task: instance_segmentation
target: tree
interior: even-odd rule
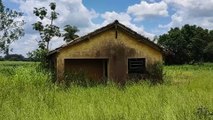
[[[15,54],[9,54],[11,55],[7,55],[3,58],[6,60],[13,61],[24,61],[25,59],[23,55]]]
[[[3,61],[4,59],[1,55],[0,57],[0,61]]]
[[[56,9],[56,4],[54,3],[50,3],[49,5],[51,10],[50,15],[50,17],[47,16],[47,9],[44,7],[38,8],[34,8],[34,9],[33,13],[38,17],[39,17],[41,21],[45,19],[43,18],[46,18],[50,20],[50,23],[45,25],[43,25],[43,23],[39,21],[37,21],[37,22],[33,24],[33,29],[39,32],[41,37],[41,40],[39,42],[39,47],[40,45],[42,50],[43,48],[44,47],[48,52],[49,48],[49,43],[53,37],[59,37],[61,36],[60,32],[59,27],[53,24],[54,22],[54,20],[56,20],[58,15],[60,15],[55,11]]]
[[[168,64],[181,64],[194,63],[199,62],[204,60],[204,49],[207,44],[211,41],[211,37],[210,32],[206,29],[204,29],[195,25],[189,26],[191,25],[186,24],[181,28],[171,28],[171,30],[166,34],[164,34],[159,37],[158,44],[159,44],[164,47],[166,52],[165,57],[165,63]]]
[[[205,60],[209,62],[213,62],[213,42],[211,42],[205,47],[204,51],[205,55],[204,53],[205,57]]]
[[[167,52],[168,50],[168,53],[174,53],[169,55],[174,55],[175,59],[172,61],[176,64],[181,64],[182,62],[187,60],[187,52],[186,45],[185,47],[186,42],[183,37],[179,28],[173,28],[167,33],[169,34],[165,34],[159,37],[159,39],[158,44],[159,44],[164,47]],[[168,59],[166,55],[167,60]],[[167,61],[166,62],[167,64]]]
[[[0,0],[0,52],[4,52],[4,54],[9,55],[10,48],[9,50],[9,48],[10,44],[16,40],[20,39],[23,35],[24,37],[24,31],[23,26],[25,22],[22,20],[18,20],[23,14],[22,12],[18,12],[14,10],[10,10],[9,8],[5,8],[3,4],[2,5],[2,0]]]
[[[69,42],[72,40],[73,40],[78,37],[80,36],[76,35],[76,32],[80,31],[77,29],[77,27],[69,25],[66,25],[64,29],[65,33],[64,34],[63,33],[64,41]]]

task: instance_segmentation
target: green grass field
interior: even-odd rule
[[[194,66],[189,65],[177,66],[167,66],[164,68],[165,74],[165,83],[158,85],[152,85],[147,82],[143,82],[136,84],[130,84],[122,89],[112,84],[106,86],[102,85],[95,87],[82,87],[72,86],[68,88],[51,83],[50,78],[48,73],[37,72],[36,67],[37,63],[15,62],[0,62],[0,119],[5,120],[41,120],[47,119],[52,120],[85,120],[89,119],[94,120],[159,120],[195,120],[199,119],[208,120],[213,120],[213,64],[198,65]]]

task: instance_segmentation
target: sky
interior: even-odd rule
[[[25,36],[10,45],[13,50],[10,54],[21,54],[26,56],[26,53],[34,50],[38,47],[37,42],[40,38],[38,32],[32,29],[32,24],[39,20],[33,13],[34,7],[44,7],[48,8],[50,2],[56,2],[57,7],[56,11],[60,14],[54,24],[62,28],[66,25],[72,25],[77,26],[80,31],[77,34],[81,36],[93,31],[112,22],[117,19],[121,23],[134,30],[140,34],[153,40],[154,36],[158,36],[168,32],[171,28],[176,27],[180,27],[186,24],[195,25],[200,26],[207,29],[213,29],[213,0],[3,0],[3,4],[7,7],[25,13],[22,17],[26,23],[24,26],[25,32]],[[50,49],[52,50],[64,44],[63,38],[54,38],[50,44]],[[44,20],[44,23],[49,23],[49,20]]]

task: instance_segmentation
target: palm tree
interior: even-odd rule
[[[64,40],[64,41],[69,42],[72,40],[73,40],[78,37],[80,36],[76,35],[76,32],[80,31],[77,29],[77,27],[69,25],[66,25],[64,28],[65,33],[63,34]]]

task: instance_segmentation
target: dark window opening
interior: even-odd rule
[[[130,58],[132,59],[128,59],[128,73],[131,74],[141,74],[145,73],[145,69],[146,71],[145,66],[145,58]]]

